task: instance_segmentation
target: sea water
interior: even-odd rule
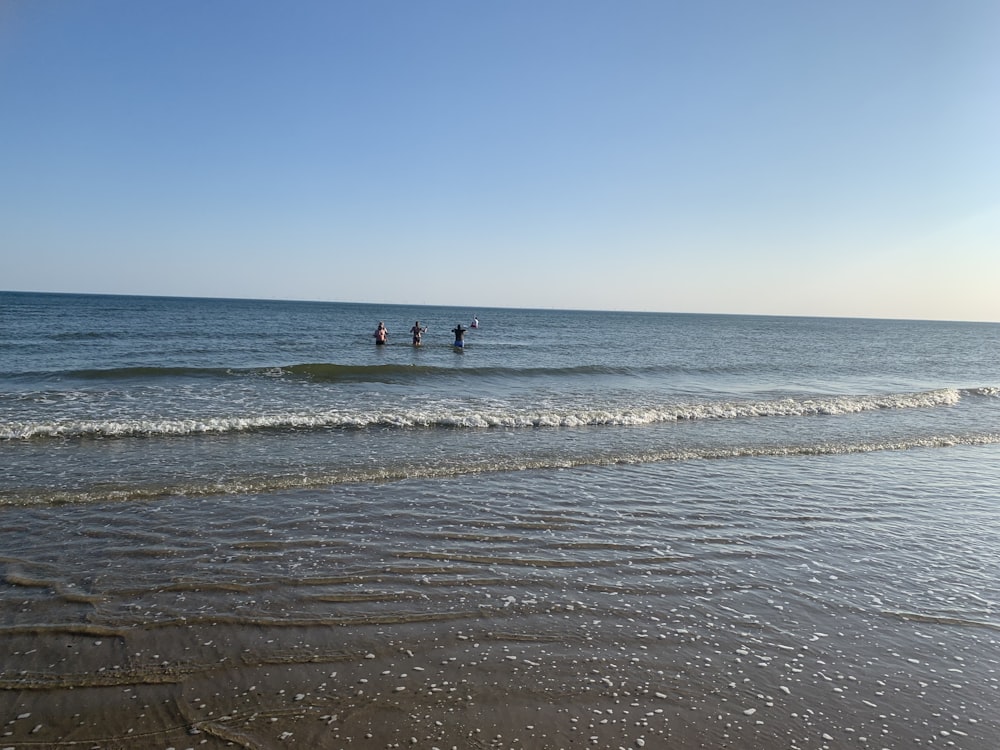
[[[446,746],[905,747],[993,748],[1000,730],[1000,324],[695,315],[0,293],[0,636],[10,654],[0,676],[0,712],[9,745],[79,740],[99,746],[170,746],[193,730],[220,747],[243,735],[248,746],[384,747],[396,742]],[[480,319],[457,350],[451,329]],[[409,330],[417,320],[428,329],[419,348],[411,345]],[[242,686],[235,694],[189,697],[221,685]],[[373,345],[379,320],[391,331],[388,346]],[[261,671],[277,663],[296,665],[287,675]]]

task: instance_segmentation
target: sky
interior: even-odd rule
[[[421,304],[1000,321],[1000,1],[991,0],[187,0],[0,0],[0,289]]]

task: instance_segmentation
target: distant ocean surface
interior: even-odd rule
[[[6,653],[0,689],[4,747],[60,746],[70,740],[120,747],[241,746],[601,747],[758,747],[995,748],[1000,732],[1000,324],[407,306],[13,293],[0,293],[0,642]],[[480,319],[458,351],[450,329]],[[428,329],[418,349],[407,333],[416,320]],[[379,320],[390,330],[388,346],[373,345]],[[298,665],[282,678],[274,664]]]

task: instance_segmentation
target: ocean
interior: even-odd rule
[[[980,323],[606,312],[47,294],[4,292],[0,294],[0,709],[1,748],[763,748],[950,748],[993,750],[1000,731],[1000,324]],[[480,321],[456,350],[451,329]],[[390,330],[386,347],[373,344],[379,320]],[[412,347],[409,328],[426,325],[422,347]]]

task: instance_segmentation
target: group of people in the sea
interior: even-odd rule
[[[464,338],[466,332],[471,329],[475,329],[479,327],[479,318],[474,316],[470,327],[466,328],[459,322],[452,331],[454,335],[454,341],[453,346],[457,348],[464,348],[465,343]],[[412,343],[414,347],[422,345],[422,336],[427,330],[426,326],[422,326],[418,319],[410,330],[412,337]],[[374,333],[375,344],[378,346],[387,344],[389,333],[383,321],[379,321],[378,325]]]

